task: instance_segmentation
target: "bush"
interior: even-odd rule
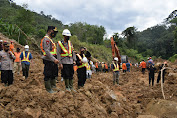
[[[175,61],[177,58],[177,54],[174,55],[168,59],[169,61],[174,62],[175,62]]]

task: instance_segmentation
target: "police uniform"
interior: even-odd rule
[[[41,42],[40,46],[43,53],[42,60],[43,58],[44,69],[44,73],[43,71],[44,76],[44,80],[46,89],[49,93],[52,93],[53,92],[52,88],[56,88],[56,82],[55,78],[58,72],[58,65],[53,62],[55,61],[57,56],[56,55],[56,47],[55,43],[54,43],[52,38],[50,38],[48,34],[46,34],[41,41]],[[57,27],[51,26],[49,26],[48,29],[52,29],[55,33],[55,31],[58,32],[56,28]]]
[[[12,72],[13,68],[13,61],[15,58],[15,57],[11,51],[5,52],[7,51],[1,50],[3,51],[0,51],[1,68],[1,79],[2,81],[1,82],[6,84],[4,85],[9,85],[13,84],[13,70]],[[8,44],[6,45],[5,43],[4,46],[9,46]]]
[[[67,41],[69,42],[65,42],[63,39],[62,41],[58,41],[57,48],[57,59],[59,60],[59,64],[62,64],[63,65],[63,69],[62,70],[61,69],[63,78],[65,81],[65,86],[67,90],[73,90],[73,73],[74,75],[73,62],[76,60],[76,56],[74,52],[73,53],[73,48],[72,44],[70,40]]]

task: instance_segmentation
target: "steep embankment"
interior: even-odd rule
[[[63,117],[70,118],[72,117],[77,118],[77,117],[81,118],[87,117],[92,118],[105,117],[110,117],[133,118],[138,116],[142,118],[151,115],[151,117],[173,117],[177,112],[173,111],[169,113],[170,105],[175,108],[177,100],[177,94],[176,90],[177,86],[177,83],[175,75],[176,70],[170,70],[171,76],[166,75],[166,79],[164,87],[164,90],[168,103],[162,101],[163,97],[162,97],[160,85],[155,85],[153,88],[148,86],[148,74],[146,71],[145,75],[141,75],[140,69],[133,67],[132,72],[124,74],[120,74],[120,86],[112,86],[112,73],[102,73],[94,74],[91,79],[86,81],[85,87],[78,90],[74,93],[64,91],[64,82],[57,83],[57,87],[62,90],[54,94],[50,94],[47,92],[45,90],[43,78],[43,66],[42,61],[39,54],[31,50],[32,54],[34,58],[32,64],[30,68],[30,74],[27,80],[22,80],[22,72],[20,75],[14,74],[14,84],[8,87],[4,87],[4,85],[0,83],[0,113],[2,118],[9,118],[7,117],[20,118],[39,118],[37,117],[44,118]],[[74,79],[74,88],[77,88],[77,77],[75,72]],[[155,104],[157,109],[152,112],[151,109]],[[160,114],[158,111],[160,108],[164,109]],[[0,36],[0,40],[5,38],[2,36]],[[173,69],[177,67],[177,65],[173,65]],[[16,44],[15,46],[22,46]],[[168,105],[169,107],[165,107]],[[157,112],[153,112],[156,110]]]

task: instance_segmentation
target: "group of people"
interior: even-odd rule
[[[149,57],[146,63],[143,59],[142,61],[143,62],[141,62],[139,67],[143,68],[142,69],[142,73],[144,74],[145,73],[145,69],[147,69],[149,74],[149,85],[150,87],[152,81],[152,87],[154,84],[154,80],[155,72],[158,71],[160,71],[158,73],[157,82],[158,84],[161,78],[161,70],[162,68],[167,66],[167,62],[164,62],[164,64],[158,64],[156,68],[155,65],[151,57]],[[164,78],[166,71],[166,69],[163,69],[162,74],[162,80],[164,84]]]
[[[56,43],[54,43],[53,38],[57,35],[58,31],[56,27],[52,26],[48,26],[47,34],[44,37],[41,41],[41,42],[40,46],[43,53],[42,60],[43,58],[44,70],[44,81],[46,90],[50,93],[55,93],[57,89],[58,90],[59,90],[56,86],[56,81],[58,77],[58,72],[60,68],[61,70],[61,75],[65,83],[65,89],[68,91],[76,91],[73,87],[73,80],[74,68],[76,67],[78,79],[78,89],[79,89],[84,86],[85,82],[86,82],[86,78],[90,78],[91,74],[89,70],[91,70],[90,68],[91,56],[90,52],[84,47],[80,47],[80,51],[79,53],[75,53],[77,52],[73,50],[73,46],[70,40],[71,34],[71,33],[68,29],[64,29],[62,33],[63,37],[63,40],[59,41]],[[77,68],[76,66],[77,64]]]
[[[1,78],[1,83],[4,83],[5,86],[9,86],[9,85],[13,84],[14,77],[14,73],[20,74],[21,67],[22,65],[23,77],[25,79],[29,78],[28,77],[30,62],[32,58],[32,56],[30,52],[29,51],[29,47],[27,44],[24,48],[26,49],[22,52],[20,52],[20,48],[17,48],[15,52],[14,49],[14,45],[12,40],[10,43],[8,41],[4,41],[0,40],[0,62]]]

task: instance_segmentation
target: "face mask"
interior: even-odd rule
[[[52,38],[56,37],[57,32],[52,32],[51,35]]]
[[[66,40],[69,40],[71,38],[68,36],[67,35]]]
[[[30,49],[25,49],[26,52],[30,51],[28,50]]]
[[[81,51],[81,54],[84,54],[84,51]]]

